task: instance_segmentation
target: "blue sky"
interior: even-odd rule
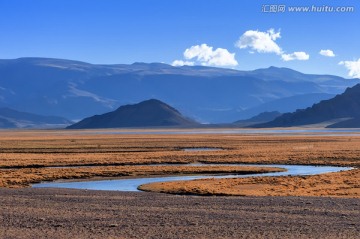
[[[348,77],[360,77],[360,48],[358,43],[360,36],[360,29],[357,25],[360,21],[360,2],[356,0],[330,0],[326,1],[316,0],[284,0],[280,1],[248,0],[93,0],[0,0],[0,59],[9,59],[23,57],[49,57],[79,60],[92,63],[107,64],[142,62],[162,62],[171,64],[176,60],[183,63],[217,66],[246,70],[275,66],[292,68],[307,73],[332,74]],[[336,7],[349,6],[354,7],[354,12],[289,12],[288,7],[297,6],[305,7],[313,5],[319,7],[323,6]],[[285,5],[285,12],[269,13],[262,12],[262,9],[269,10],[269,5]],[[329,51],[323,53],[328,56],[318,54],[322,50],[331,50],[335,56],[331,57]],[[264,44],[260,46],[253,40],[264,41]],[[270,46],[264,50],[261,46]],[[242,42],[238,41],[243,35]],[[282,50],[275,50],[276,46]]]

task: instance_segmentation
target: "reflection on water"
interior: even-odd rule
[[[283,172],[260,174],[238,175],[232,175],[210,176],[203,175],[199,176],[176,176],[162,177],[140,178],[123,179],[105,180],[91,181],[71,182],[54,182],[35,184],[31,186],[38,188],[50,187],[61,188],[88,189],[93,190],[101,190],[124,191],[140,191],[137,189],[139,185],[151,183],[160,182],[188,180],[210,178],[236,178],[243,177],[266,176],[286,176],[290,175],[294,176],[305,175],[313,175],[326,173],[343,171],[353,169],[349,167],[318,166],[300,165],[264,165],[236,164],[216,164],[217,166],[221,165],[234,166],[248,166],[271,167],[278,167],[287,169],[287,171]],[[215,164],[191,164],[197,166],[205,165],[210,166]]]

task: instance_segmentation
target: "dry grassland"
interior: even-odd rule
[[[103,132],[89,131],[71,131],[67,130],[49,131],[43,131],[0,131],[0,187],[12,187],[27,186],[32,183],[45,180],[66,179],[77,179],[95,177],[141,176],[152,175],[210,173],[230,173],[251,172],[255,169],[228,166],[206,167],[145,166],[149,164],[176,163],[242,163],[329,165],[360,167],[360,136],[297,135],[252,135],[220,134],[175,134],[170,135],[148,134],[107,134]],[[325,185],[347,182],[357,192],[359,188],[359,170],[354,170],[351,174],[341,173],[333,180],[333,174],[328,174],[325,178],[321,176],[281,178],[271,181],[267,179],[238,179],[233,182],[224,179],[220,181],[222,186],[217,187],[217,179],[212,184],[206,181],[197,181],[211,188],[219,188],[214,194],[226,192],[233,194],[232,184],[241,185],[257,184],[262,183],[270,186],[263,193],[269,195],[284,195],[277,191],[285,191],[295,186],[304,184],[306,188],[321,182]],[[211,147],[225,149],[217,151],[189,152],[182,151],[183,148],[196,148],[198,147]],[[315,193],[309,193],[304,191],[303,195],[320,195]],[[70,166],[80,166],[71,168],[48,168],[51,167],[68,167]],[[307,182],[308,178],[313,178],[314,182]],[[354,195],[350,189],[349,194]]]

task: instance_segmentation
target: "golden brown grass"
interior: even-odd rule
[[[156,183],[141,185],[140,189],[145,191],[162,192],[176,194],[218,195],[239,196],[318,196],[347,197],[360,198],[360,169],[355,170],[311,176],[261,177],[222,179],[203,179],[188,181],[184,181]]]
[[[33,183],[37,183],[43,181],[49,181],[61,179],[82,179],[100,177],[126,177],[137,176],[137,177],[153,175],[164,176],[162,175],[207,174],[249,174],[258,173],[277,172],[284,171],[284,169],[278,168],[239,166],[175,166],[114,166],[100,166],[96,167],[86,167],[64,168],[26,168],[6,170],[0,170],[0,187],[21,187],[28,186]]]
[[[111,177],[139,175],[143,176],[185,173],[231,173],[244,170],[238,167],[196,168],[183,166],[178,171],[178,167],[163,167],[155,169],[144,165],[162,163],[191,163],[195,162],[212,163],[250,163],[273,164],[304,164],[350,166],[360,167],[360,136],[300,135],[279,135],[195,134],[162,135],[150,134],[103,134],[110,130],[100,132],[94,131],[47,130],[41,131],[30,131],[0,131],[0,186],[5,187],[25,186],[37,181],[73,178]],[[226,149],[221,151],[185,152],[181,148],[196,148],[199,147],[211,147]],[[92,166],[94,167],[68,168],[45,168],[51,166],[72,166]],[[344,178],[351,177],[345,174]]]

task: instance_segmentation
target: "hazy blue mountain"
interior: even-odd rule
[[[121,106],[117,110],[107,113],[86,118],[66,128],[71,129],[78,129],[101,128],[137,127],[168,127],[175,126],[179,127],[194,126],[198,125],[198,123],[181,115],[181,113],[174,108],[156,99],[153,99],[144,101],[137,104]]]
[[[273,67],[251,71],[240,71],[229,69],[199,66],[191,66],[175,67],[160,63],[136,63],[129,65],[122,64],[108,65],[96,65],[77,61],[43,58],[20,58],[11,60],[0,60],[0,107],[8,107],[44,115],[59,115],[72,119],[80,119],[92,114],[101,114],[115,109],[121,105],[135,103],[151,98],[156,98],[172,105],[188,116],[196,119],[201,122],[218,123],[229,122],[250,117],[265,111],[272,111],[287,112],[289,108],[293,109],[298,104],[302,107],[310,106],[317,101],[318,97],[310,98],[311,95],[337,94],[343,92],[347,87],[355,85],[357,81],[344,79],[336,76],[320,75],[307,75],[290,69]],[[267,103],[298,95],[305,95],[306,105],[301,100],[290,107],[286,104],[264,110],[253,110]]]
[[[354,118],[346,120],[333,124],[330,125],[325,128],[360,128],[360,117],[357,118]]]
[[[242,127],[259,123],[263,123],[271,121],[283,114],[277,111],[272,111],[270,112],[263,112],[259,114],[248,119],[243,120],[239,120],[233,123],[235,124]]]
[[[328,121],[335,120],[348,119],[344,122],[339,122],[332,125],[336,127],[350,125],[357,125],[357,119],[360,119],[360,84],[357,84],[355,87],[349,88],[342,94],[338,95],[333,98],[328,100],[324,100],[312,106],[305,109],[297,110],[296,112],[283,114],[283,115],[270,122],[262,124],[255,125],[252,127],[284,127],[297,126],[321,123]]]
[[[7,108],[0,108],[0,128],[40,128],[59,127],[63,127],[67,125],[72,124],[73,122],[62,117],[52,116],[44,116],[25,112],[21,112],[13,109]]]
[[[306,108],[314,104],[323,100],[331,99],[335,96],[334,94],[318,93],[311,93],[309,94],[303,94],[286,97],[268,102],[241,112],[241,117],[244,118],[248,117],[265,112],[277,111],[281,113],[285,113],[292,112],[298,109]]]
[[[13,128],[17,128],[16,124],[7,119],[3,118],[0,117],[0,128],[5,129]]]

